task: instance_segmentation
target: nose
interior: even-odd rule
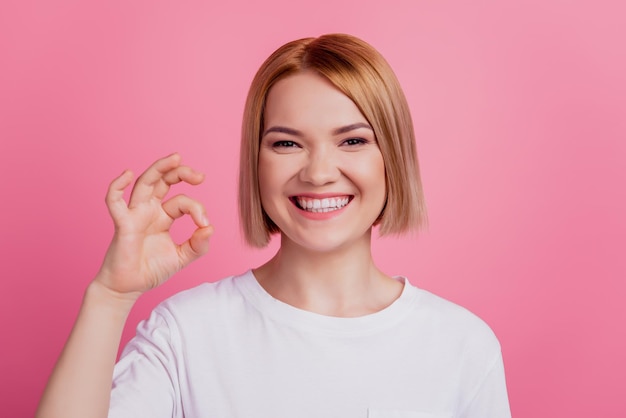
[[[314,151],[316,152],[310,152],[299,174],[300,180],[316,186],[321,186],[336,181],[340,174],[340,171],[335,159],[331,152]]]

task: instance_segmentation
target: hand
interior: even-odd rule
[[[124,190],[132,183],[133,174],[127,170],[110,184],[106,197],[106,203],[115,226],[115,234],[106,254],[102,267],[94,282],[98,282],[118,295],[136,298],[142,293],[163,283],[172,275],[208,251],[209,239],[213,232],[213,228],[209,223],[203,205],[184,195],[178,195],[163,201],[171,185],[182,182],[194,185],[200,184],[204,178],[202,174],[186,166],[180,165],[180,156],[176,153],[155,162],[137,180],[133,188],[128,205],[123,198]],[[197,228],[187,240],[179,245],[172,240],[170,229],[174,221],[186,214],[190,215]]]

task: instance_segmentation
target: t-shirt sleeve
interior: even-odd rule
[[[172,342],[172,334],[176,332],[168,318],[167,311],[156,309],[147,320],[143,321],[138,325],[136,335],[123,350],[122,355],[115,367],[114,371],[109,414],[109,418],[134,418],[144,416],[154,418],[172,418],[180,416],[177,399],[180,399],[178,391],[176,357]]]
[[[500,353],[493,362],[487,373],[468,404],[461,413],[462,418],[511,418],[502,357]]]

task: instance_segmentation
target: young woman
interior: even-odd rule
[[[281,246],[275,256],[258,268],[177,294],[157,307],[125,349],[118,365],[113,365],[125,320],[136,299],[206,252],[213,229],[200,202],[181,195],[163,200],[172,185],[181,182],[198,185],[204,178],[174,154],[155,162],[136,180],[128,204],[122,199],[123,193],[134,177],[127,171],[111,183],[106,202],[117,229],[101,269],[87,290],[79,316],[42,399],[37,417],[281,417],[481,417],[510,417],[500,347],[490,328],[468,311],[411,285],[406,278],[388,276],[374,265],[371,253],[372,226],[379,225],[381,234],[400,233],[421,226],[425,217],[412,124],[406,100],[392,70],[378,52],[363,41],[347,35],[328,35],[288,42],[267,59],[254,78],[245,108],[241,146],[240,215],[246,240],[253,246],[266,246],[272,234],[280,234]],[[168,232],[173,221],[187,213],[198,227],[186,243],[175,245]]]

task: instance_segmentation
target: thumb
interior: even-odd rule
[[[188,240],[181,244],[180,249],[181,263],[184,267],[195,260],[208,252],[210,237],[214,234],[214,229],[213,225],[207,225],[209,226],[197,228]]]

